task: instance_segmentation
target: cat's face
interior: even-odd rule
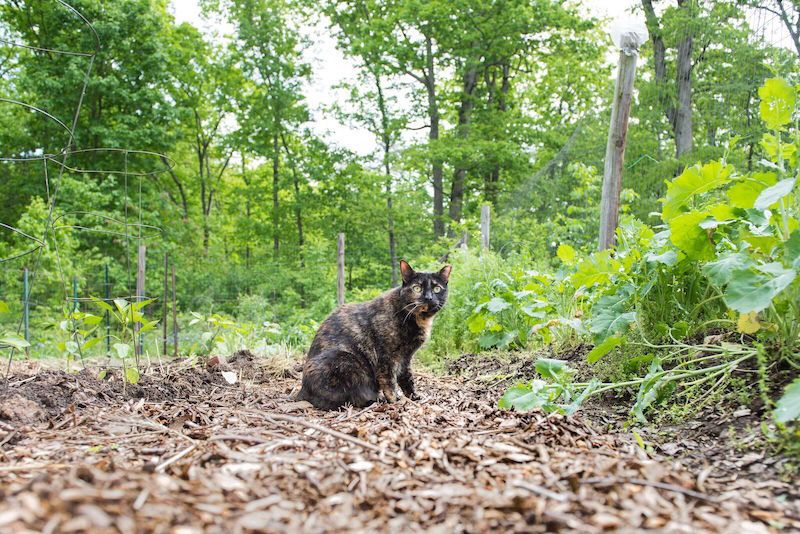
[[[448,292],[448,283],[451,270],[451,265],[445,265],[439,272],[416,272],[406,261],[401,260],[400,265],[403,282],[400,291],[404,310],[408,313],[424,318],[431,317],[441,310],[446,301]]]

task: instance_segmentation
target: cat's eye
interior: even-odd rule
[[[419,285],[414,284],[411,288],[413,292],[418,294],[422,292],[422,287]]]
[[[440,286],[434,286],[433,291],[438,294],[439,293],[442,291],[442,287]]]

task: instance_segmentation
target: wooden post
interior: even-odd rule
[[[337,305],[340,306],[345,303],[345,233],[338,233],[337,260]]]
[[[136,294],[135,298],[136,302],[140,302],[144,300],[145,290],[146,252],[146,245],[140,245],[138,249],[136,287]],[[142,349],[143,335],[139,334],[140,327],[138,323],[134,323],[134,338],[135,354],[137,357],[142,355]],[[138,365],[138,358],[137,360],[137,367]]]
[[[163,297],[162,330],[163,328],[163,351],[165,355],[167,354],[168,332],[168,274],[169,260],[168,253],[165,253],[164,258],[164,274]]]
[[[481,206],[481,247],[482,251],[489,249],[490,245],[490,205],[486,204]]]
[[[613,247],[615,242],[615,233],[619,218],[619,207],[625,148],[638,52],[639,40],[635,34],[626,33],[621,36],[618,72],[615,88],[605,159],[603,184],[602,189],[599,249],[604,250]]]
[[[172,307],[173,329],[173,355],[176,359],[178,355],[178,330],[176,296],[176,276],[174,262],[171,266],[172,288]]]

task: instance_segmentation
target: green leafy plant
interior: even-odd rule
[[[189,327],[201,323],[203,329],[200,339],[199,351],[204,355],[208,354],[215,348],[223,353],[231,353],[233,349],[244,345],[243,340],[252,330],[251,325],[241,324],[231,318],[218,313],[203,315],[197,312],[190,312],[193,317],[189,323]]]
[[[124,382],[134,384],[138,383],[140,376],[140,364],[136,349],[138,342],[136,334],[136,326],[140,335],[155,329],[159,321],[155,320],[150,321],[146,319],[142,310],[157,299],[149,299],[132,303],[124,299],[113,299],[113,306],[107,302],[93,297],[92,301],[101,309],[107,312],[117,326],[120,335],[111,337],[116,341],[112,346],[117,357],[122,361]],[[135,355],[134,365],[128,365],[128,359],[132,349]]]
[[[30,346],[30,343],[23,338],[19,337],[16,333],[0,330],[0,350],[8,348],[23,351]],[[0,301],[0,315],[8,314],[11,311],[5,301]]]
[[[536,379],[528,383],[518,384],[512,387],[501,397],[498,405],[502,408],[523,411],[539,408],[548,413],[555,412],[566,414],[574,413],[597,386],[597,382],[583,385],[577,385],[572,382],[574,372],[564,360],[540,358],[535,362],[535,369],[542,379]]]
[[[102,320],[103,317],[77,310],[69,310],[61,321],[58,322],[58,329],[66,339],[57,343],[57,348],[65,357],[67,364],[67,369],[69,370],[71,363],[77,359],[83,360],[84,355],[86,351],[100,342],[101,338],[94,336]]]
[[[566,271],[562,284],[571,288],[587,315],[583,322],[595,345],[586,358],[593,365],[620,346],[640,347],[655,354],[645,375],[628,381],[597,384],[571,384],[571,394],[580,398],[616,388],[638,388],[631,414],[642,420],[647,410],[672,395],[683,395],[699,408],[727,383],[740,366],[750,359],[758,363],[763,382],[777,359],[795,370],[800,369],[800,289],[797,272],[800,267],[800,196],[796,189],[800,132],[795,124],[796,88],[780,79],[768,79],[760,91],[762,120],[771,131],[760,142],[765,155],[756,171],[742,172],[724,159],[688,167],[668,184],[661,213],[662,226],[653,230],[638,222],[623,223],[618,230],[617,250],[596,252],[584,259],[566,244],[556,251]],[[568,373],[552,384],[533,384],[511,388],[500,404],[521,409],[539,406],[562,389],[554,389]],[[778,402],[776,417],[780,422],[795,419],[799,410],[796,381]],[[726,334],[711,336],[716,341],[699,343],[690,339],[713,327],[739,337],[738,342],[725,341]],[[513,304],[506,298],[504,303],[492,300],[500,314]],[[728,144],[728,152],[735,149],[736,138]]]

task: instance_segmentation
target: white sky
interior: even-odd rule
[[[324,31],[318,33],[306,53],[306,59],[312,67],[312,79],[304,91],[304,95],[312,117],[309,127],[318,135],[322,136],[328,141],[363,155],[371,154],[376,146],[374,138],[365,130],[351,128],[338,122],[325,108],[333,102],[342,98],[342,94],[334,88],[338,83],[355,79],[356,67],[336,49],[334,37]],[[178,23],[188,22],[209,34],[223,35],[233,33],[232,26],[220,21],[208,21],[203,19],[198,0],[172,0],[170,8]],[[631,20],[630,7],[638,4],[638,0],[583,0],[584,5],[590,15],[600,18]]]

